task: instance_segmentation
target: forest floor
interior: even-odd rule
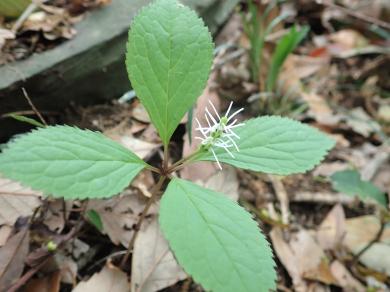
[[[340,1],[342,6],[300,0],[284,3],[272,10],[273,18],[287,11],[291,15],[275,28],[267,39],[263,52],[264,58],[257,81],[252,78],[248,51],[251,43],[243,28],[243,16],[235,11],[215,39],[217,49],[212,72],[207,87],[197,103],[193,115],[202,118],[208,99],[223,113],[232,100],[235,107],[245,107],[240,119],[276,114],[299,120],[323,131],[338,143],[320,165],[310,172],[284,177],[237,170],[224,165],[221,171],[213,164],[199,163],[184,168],[177,175],[227,194],[251,212],[271,243],[277,264],[279,291],[390,291],[390,235],[389,216],[374,200],[359,200],[356,195],[369,198],[373,191],[389,200],[390,188],[390,82],[390,33],[389,24],[390,6],[383,1]],[[62,291],[91,292],[115,282],[114,292],[137,291],[203,291],[177,264],[157,224],[158,203],[148,212],[136,239],[130,263],[121,269],[120,264],[155,181],[153,174],[145,170],[122,194],[106,200],[70,201],[42,197],[41,193],[24,188],[17,183],[0,177],[0,284],[11,284],[13,291],[29,291],[51,292]],[[67,108],[60,122],[100,131],[117,141],[154,165],[159,165],[163,155],[161,142],[144,108],[131,93],[110,103],[84,107],[72,105]],[[274,94],[264,94],[264,87],[270,60],[276,43],[292,24],[311,26],[306,39],[286,58]],[[170,148],[172,162],[196,148],[196,131],[187,131],[190,124],[186,116],[174,135]],[[15,55],[23,41],[2,42],[0,33],[0,44],[6,53],[0,63],[28,56],[32,48],[24,46],[23,56]],[[29,33],[24,36],[36,40],[35,48],[43,46],[50,37],[38,40]],[[63,39],[72,28],[60,30],[54,25],[53,30]],[[349,175],[338,180],[335,174],[350,170]],[[48,247],[55,243],[54,252]]]

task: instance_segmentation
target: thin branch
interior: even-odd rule
[[[371,23],[380,27],[382,27],[390,30],[390,23],[375,18],[368,15],[363,14],[338,5],[328,0],[317,0],[317,3],[326,6],[337,9],[343,12],[348,15],[366,22]]]
[[[48,125],[45,120],[41,114],[37,109],[28,95],[27,90],[26,92],[25,88],[22,88],[23,93],[30,106],[39,119],[40,119],[41,123],[45,125],[45,126],[49,126]]]
[[[149,199],[141,214],[135,227],[134,232],[130,240],[127,251],[120,264],[120,265],[123,270],[133,249],[135,241],[143,221],[146,217],[147,213],[155,199],[167,177],[165,176],[160,176],[159,180],[152,190],[151,191],[152,195]]]

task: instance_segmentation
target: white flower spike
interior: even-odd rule
[[[233,153],[228,149],[234,147],[238,153],[239,149],[234,139],[241,139],[233,130],[235,128],[240,127],[244,125],[244,123],[237,124],[237,119],[232,120],[235,116],[243,110],[243,108],[236,111],[229,116],[230,111],[232,107],[233,102],[231,102],[225,115],[221,117],[212,102],[209,100],[211,107],[215,114],[215,117],[206,106],[205,111],[205,117],[208,127],[203,127],[197,118],[196,121],[199,127],[195,129],[203,135],[200,137],[195,137],[195,139],[201,140],[201,144],[204,149],[211,151],[219,167],[222,171],[222,167],[214,150],[215,147],[223,148],[233,159],[234,157]]]

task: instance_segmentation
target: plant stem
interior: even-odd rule
[[[124,269],[124,267],[127,262],[131,252],[132,252],[137,235],[140,229],[142,223],[146,216],[148,211],[155,199],[167,177],[165,176],[160,176],[159,180],[152,190],[151,191],[152,194],[142,212],[140,216],[134,229],[134,232],[130,240],[127,251],[120,264],[121,268]]]
[[[168,145],[164,145],[164,149],[163,162],[162,161],[163,165],[163,170],[167,170],[168,169],[169,157],[169,149]]]
[[[169,173],[171,173],[180,169],[185,166],[184,165],[184,164],[189,161],[198,154],[200,153],[200,149],[198,149],[198,150],[194,152],[188,156],[183,158],[179,160],[168,168],[167,171]]]

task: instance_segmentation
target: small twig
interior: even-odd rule
[[[121,262],[120,266],[123,270],[133,249],[136,238],[139,231],[142,223],[146,216],[148,211],[155,199],[167,177],[165,176],[160,176],[158,183],[155,186],[151,191],[152,196],[149,199],[140,216],[134,229],[134,232],[130,240],[127,251]]]
[[[45,126],[49,126],[48,125],[45,120],[41,114],[37,109],[28,95],[26,90],[24,89],[26,88],[22,88],[23,93],[30,106],[39,119],[40,119],[41,123],[45,125]]]
[[[32,13],[36,10],[38,6],[37,4],[33,2],[27,7],[14,24],[11,30],[14,34],[15,33],[21,28],[23,24]]]
[[[328,0],[317,0],[317,3],[326,6],[337,9],[343,12],[348,15],[366,22],[371,23],[376,25],[390,30],[390,23],[381,20],[349,9],[342,6],[340,6]]]

